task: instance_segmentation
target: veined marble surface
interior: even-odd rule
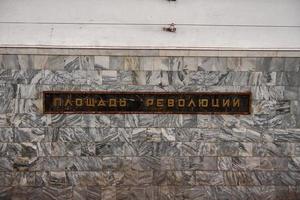
[[[183,199],[193,200],[198,199],[300,199],[300,71],[300,58],[273,58],[191,57],[183,57],[75,56],[7,55],[0,55],[0,199],[101,199],[106,200],[137,199],[162,199],[166,200]],[[43,115],[42,110],[42,94],[44,90],[93,91],[132,91],[223,92],[252,91],[252,115],[184,115],[158,114],[62,115]]]

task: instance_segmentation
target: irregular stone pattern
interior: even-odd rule
[[[0,55],[0,199],[32,199],[127,200],[198,200],[202,199],[255,200],[300,199],[300,58],[234,58],[194,57],[131,57],[109,56],[51,56],[29,55]],[[252,115],[162,115],[142,114],[110,115],[43,115],[42,110],[42,94],[44,90],[119,91],[197,92],[252,91]]]

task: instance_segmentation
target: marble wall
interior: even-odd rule
[[[0,199],[64,199],[141,200],[145,199],[154,200],[246,199],[269,200],[286,199],[300,199],[300,58],[246,58],[192,57],[135,57],[101,56],[52,56],[30,55],[0,55]],[[210,91],[252,91],[253,102],[251,115],[155,115],[149,114],[105,115],[42,115],[41,92],[45,90],[98,90],[121,91],[170,91],[187,92]]]

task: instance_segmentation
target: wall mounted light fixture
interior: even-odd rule
[[[174,23],[172,23],[168,26],[170,27],[164,27],[163,30],[169,32],[176,32],[176,28]]]

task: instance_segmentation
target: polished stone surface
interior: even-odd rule
[[[162,199],[166,200],[183,199],[300,199],[300,111],[299,107],[300,95],[300,58],[283,58],[181,57],[69,56],[12,55],[0,55],[0,199],[103,199],[107,200],[136,199]],[[154,115],[150,114],[86,115],[43,115],[42,110],[42,97],[41,92],[46,90],[119,91],[150,91],[197,92],[252,91],[252,115]]]

